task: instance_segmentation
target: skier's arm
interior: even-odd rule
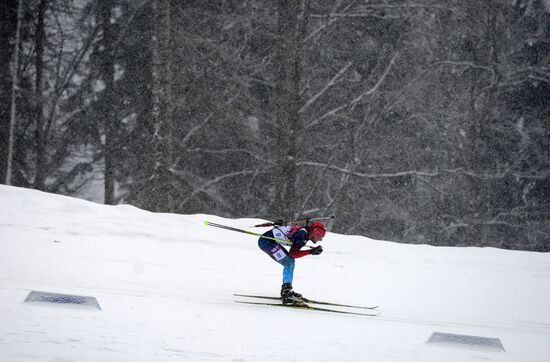
[[[311,255],[310,250],[298,250],[301,248],[294,246],[292,246],[289,251],[289,256],[294,259],[302,257],[307,255]]]
[[[293,235],[292,240],[293,244],[289,251],[289,256],[295,259],[311,254],[310,250],[299,250],[306,245],[308,236],[306,229],[301,229]]]

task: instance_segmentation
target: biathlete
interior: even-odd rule
[[[302,295],[293,291],[292,286],[295,263],[295,259],[309,255],[320,255],[323,251],[322,246],[316,246],[308,250],[301,250],[309,239],[315,244],[323,239],[326,233],[326,228],[321,222],[314,222],[310,225],[305,227],[297,225],[281,226],[277,226],[263,234],[258,241],[259,248],[270,256],[274,260],[283,266],[283,283],[281,289],[281,295],[282,303],[286,305],[293,305],[301,303]],[[289,241],[291,245],[288,251],[279,243],[267,238],[275,238]]]

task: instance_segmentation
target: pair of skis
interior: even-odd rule
[[[262,302],[247,300],[237,300],[236,303],[271,306],[319,311],[343,314],[366,316],[372,317],[381,314],[373,311],[379,307],[377,306],[364,306],[345,304],[327,302],[315,300],[303,297],[301,303],[294,305],[285,305],[280,302],[282,298],[268,296],[244,294],[233,294],[237,297],[257,299],[263,300]],[[345,308],[359,310],[370,310],[366,312],[353,311],[336,309],[337,308]],[[317,305],[320,305],[324,307],[318,307]]]

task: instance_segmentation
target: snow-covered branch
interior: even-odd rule
[[[190,138],[199,130],[203,127],[210,121],[212,117],[212,113],[210,113],[201,123],[194,126],[185,136],[180,142],[181,145],[186,145]]]
[[[202,192],[206,192],[207,189],[211,187],[217,183],[230,178],[258,173],[258,171],[252,170],[245,170],[243,171],[239,171],[225,174],[215,177],[215,178],[204,183],[199,187],[193,190],[186,198],[181,201],[180,206],[185,204],[194,197],[198,194]],[[178,172],[173,172],[176,174]]]
[[[339,72],[326,84],[324,88],[305,103],[298,111],[299,114],[302,113],[310,106],[322,95],[331,87],[336,84],[338,80],[353,63],[354,62],[350,61],[349,62],[345,64],[343,68],[341,68]]]
[[[537,173],[527,173],[508,170],[494,172],[494,173],[487,172],[483,173],[478,173],[461,168],[447,169],[443,169],[431,171],[421,171],[413,170],[394,172],[390,173],[386,172],[382,173],[366,173],[354,171],[347,168],[317,162],[307,161],[301,161],[296,164],[302,166],[318,167],[328,169],[362,178],[389,178],[409,176],[435,177],[440,176],[444,173],[458,173],[482,180],[501,179],[509,175],[519,178],[526,179],[544,180],[550,177],[550,171],[548,171]]]
[[[225,149],[210,149],[198,148],[188,149],[188,152],[198,152],[206,154],[212,154],[225,155],[237,153],[241,153],[249,155],[249,156],[267,164],[275,164],[275,162],[269,159],[264,158],[256,152],[250,151],[252,150],[242,149],[231,148]]]
[[[332,109],[308,124],[304,127],[307,129],[315,126],[325,119],[329,117],[335,116],[339,112],[344,109],[348,107],[348,103],[340,106],[333,109]]]
[[[395,52],[390,61],[384,72],[380,77],[374,86],[369,89],[366,90],[360,95],[351,101],[352,107],[352,109],[365,97],[370,95],[374,93],[381,85],[384,81],[386,77],[389,73],[391,69],[394,64],[399,52]]]

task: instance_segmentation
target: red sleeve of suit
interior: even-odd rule
[[[311,255],[310,250],[299,250],[299,248],[294,246],[292,246],[289,251],[289,256],[295,259],[298,258],[308,255]]]

